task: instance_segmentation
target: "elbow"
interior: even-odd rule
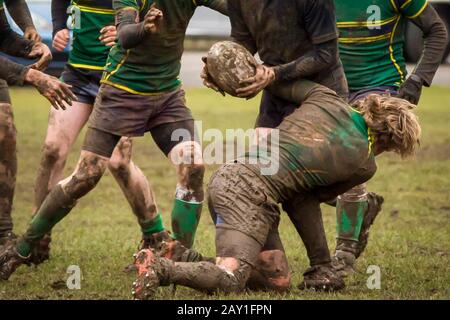
[[[119,31],[117,34],[117,40],[121,47],[126,50],[131,49],[133,46],[131,42],[127,40],[127,37],[123,35],[123,33]]]

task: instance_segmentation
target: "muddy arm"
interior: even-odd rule
[[[423,31],[424,37],[424,49],[421,57],[413,72],[416,75],[422,80],[425,86],[429,87],[431,84],[435,74],[442,60],[447,44],[447,32],[443,22],[435,10],[431,5],[427,5],[427,6],[422,13],[411,21]]]

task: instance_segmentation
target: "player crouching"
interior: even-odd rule
[[[417,118],[411,111],[415,106],[405,100],[387,96],[371,95],[351,106],[338,97],[336,93],[322,86],[305,80],[299,83],[295,93],[302,101],[301,107],[283,121],[279,127],[279,145],[269,145],[264,153],[250,153],[231,164],[223,165],[213,176],[209,185],[209,206],[216,224],[216,262],[176,262],[156,255],[150,250],[140,251],[135,262],[139,273],[134,289],[135,299],[148,299],[153,297],[158,287],[172,284],[181,285],[207,292],[238,292],[245,288],[253,267],[257,265],[259,256],[270,230],[277,226],[280,213],[277,205],[287,198],[302,197],[301,208],[304,215],[320,209],[320,203],[332,199],[343,192],[370,179],[376,172],[375,156],[387,151],[393,151],[404,157],[413,154],[418,143],[421,131]],[[304,276],[302,287],[320,289],[342,289],[343,281],[330,266],[313,266]],[[279,152],[279,171],[272,175],[261,175],[261,164],[253,164],[249,161],[252,156],[264,157],[271,152]]]

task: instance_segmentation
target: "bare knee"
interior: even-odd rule
[[[291,276],[285,253],[280,250],[268,250],[260,253],[258,261],[254,269],[248,282],[248,288],[255,290],[268,290],[280,292],[285,292],[289,290],[291,285]]]
[[[122,171],[129,167],[131,161],[132,143],[132,139],[126,137],[121,138],[114,151],[108,163],[108,167],[113,173],[118,171]]]
[[[79,199],[85,195],[97,185],[106,169],[108,159],[89,152],[83,152],[75,172],[67,179],[62,181],[61,184],[66,194],[75,199]]]
[[[46,142],[43,148],[42,153],[42,165],[46,167],[52,167],[59,163],[63,167],[67,159],[68,151],[68,146],[63,147],[60,142]]]

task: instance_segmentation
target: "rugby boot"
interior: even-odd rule
[[[16,241],[8,241],[0,250],[0,280],[8,280],[9,278],[15,271],[18,267],[24,264],[29,264],[30,257],[23,257],[17,252],[16,247]]]
[[[140,251],[146,249],[152,249],[156,252],[157,252],[161,249],[163,241],[165,243],[170,243],[174,241],[175,241],[170,235],[168,231],[164,229],[164,231],[152,234],[147,236],[143,236],[141,241],[138,247],[138,251]],[[135,267],[135,264],[130,264],[124,268],[124,273],[129,273],[137,271]]]
[[[0,236],[0,247],[5,245],[8,241],[12,241],[18,238],[17,237],[13,232],[9,232],[4,235]]]
[[[31,253],[30,259],[30,263],[34,264],[36,266],[43,263],[44,262],[50,258],[50,244],[52,240],[50,234],[46,234],[33,249]]]
[[[134,283],[133,281],[132,294],[135,300],[149,300],[155,297],[158,288],[166,278],[167,281],[169,275],[170,265],[174,263],[167,259],[161,259],[152,249],[143,249],[136,256],[135,265],[138,275],[136,280]]]
[[[345,286],[344,280],[339,276],[334,268],[330,264],[321,265],[313,266],[307,269],[303,275],[304,277],[303,282],[298,285],[299,290],[312,289],[318,291],[326,291],[324,292],[337,291],[342,290]]]

